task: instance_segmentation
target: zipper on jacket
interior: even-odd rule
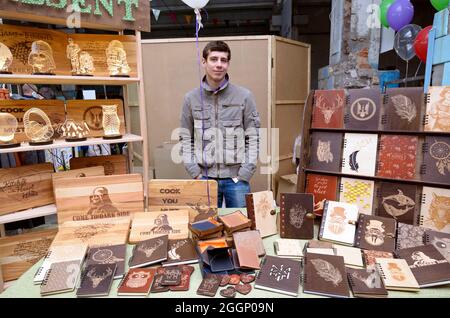
[[[215,124],[216,128],[215,135],[215,141],[217,145],[218,137],[218,131],[219,127],[218,122],[218,111],[219,113],[218,106],[218,94],[215,94]],[[220,170],[219,163],[216,162],[217,176],[217,178],[220,178]],[[215,151],[217,151],[217,148],[215,147],[216,148]],[[216,152],[215,155],[217,155]]]

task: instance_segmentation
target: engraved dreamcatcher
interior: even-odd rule
[[[429,150],[429,153],[431,157],[437,161],[436,164],[437,170],[438,168],[439,173],[445,176],[446,174],[446,170],[450,172],[450,145],[445,142],[441,141],[436,141],[435,139],[435,141],[431,146]]]

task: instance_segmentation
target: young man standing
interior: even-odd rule
[[[230,83],[227,71],[230,65],[231,53],[229,46],[223,41],[214,41],[207,44],[203,51],[202,64],[206,74],[201,83],[201,88],[194,89],[185,95],[181,118],[181,126],[180,139],[182,143],[184,164],[187,171],[193,178],[202,179],[208,178],[217,180],[219,186],[218,193],[218,206],[222,207],[223,198],[225,198],[226,207],[245,207],[245,194],[250,192],[249,180],[255,172],[259,147],[259,141],[258,128],[260,128],[260,121],[253,95],[249,90]]]

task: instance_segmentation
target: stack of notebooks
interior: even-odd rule
[[[219,222],[213,218],[210,218],[193,223],[189,223],[189,228],[192,233],[192,238],[195,240],[202,240],[218,238],[222,236],[223,228],[223,224]]]
[[[236,211],[226,215],[220,216],[218,218],[221,223],[223,223],[225,231],[228,236],[233,236],[231,235],[235,232],[242,231],[249,231],[252,225],[252,221],[248,218],[239,210]]]

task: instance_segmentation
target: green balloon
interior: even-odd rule
[[[431,3],[436,10],[439,11],[440,11],[448,7],[449,5],[450,0],[431,0]]]
[[[380,18],[381,24],[387,28],[389,28],[389,24],[387,20],[387,14],[388,10],[392,3],[393,3],[397,0],[383,0],[381,4],[380,5]],[[447,2],[450,0],[446,0]]]

